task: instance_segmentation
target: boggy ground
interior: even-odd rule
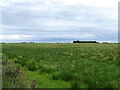
[[[119,72],[119,63],[120,63],[118,59],[118,44],[112,44],[90,43],[81,43],[79,44],[71,43],[24,43],[26,44],[10,43],[12,44],[6,43],[8,44],[2,44],[3,67],[4,71],[3,83],[3,87],[11,87],[18,88],[23,87],[27,88],[31,87],[36,88],[118,88],[120,84],[117,80],[120,80],[118,72]],[[14,83],[9,83],[8,80],[10,80]],[[23,73],[16,72],[16,70],[20,71]],[[11,78],[11,74],[14,74],[13,75],[12,79]],[[17,85],[13,84],[17,82]],[[25,82],[23,83],[21,85],[21,82]]]

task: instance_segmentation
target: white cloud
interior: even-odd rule
[[[4,40],[24,40],[22,39],[33,37],[32,35],[0,35],[1,41]]]

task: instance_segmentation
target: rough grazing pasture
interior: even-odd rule
[[[114,44],[88,43],[82,43],[78,44],[68,43],[53,43],[25,43],[21,44],[16,43],[10,44],[3,44],[2,48],[3,64],[4,73],[3,80],[3,87],[23,87],[44,88],[118,88],[120,84],[118,81],[120,80],[120,75],[118,74],[119,70],[118,51],[118,44]],[[25,82],[22,85],[21,82]],[[11,77],[11,73],[12,75],[12,80]]]

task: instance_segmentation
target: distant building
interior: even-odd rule
[[[109,43],[107,42],[102,42],[105,43]]]
[[[28,42],[31,43],[35,43],[33,42]]]
[[[29,43],[27,42],[20,42],[23,43]]]

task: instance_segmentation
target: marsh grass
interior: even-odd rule
[[[31,78],[34,78],[38,87],[59,87],[64,88],[69,86],[69,88],[118,88],[120,83],[118,82],[119,78],[119,74],[118,73],[119,69],[118,50],[118,44],[69,44],[41,44],[36,43],[32,44],[4,44],[3,47],[3,53],[4,53],[9,57],[9,61],[16,63],[14,64],[18,64],[22,67],[26,68],[26,69],[32,77],[29,77],[32,83],[33,79]],[[7,81],[3,84],[6,85]],[[14,87],[14,86],[15,85],[11,86]],[[23,86],[18,86],[21,87]]]

